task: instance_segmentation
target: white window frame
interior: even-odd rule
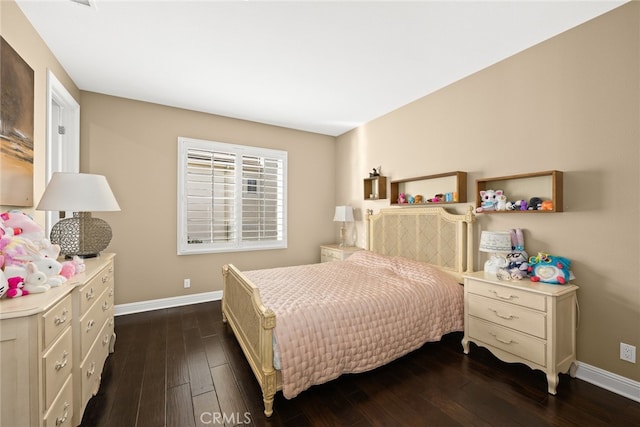
[[[178,137],[178,158],[177,219],[177,251],[178,255],[280,249],[287,249],[287,151],[277,150],[183,137]],[[193,243],[189,241],[188,231],[188,196],[187,192],[188,158],[189,150],[200,150],[208,152],[228,153],[236,155],[235,172],[235,183],[232,187],[234,192],[233,214],[233,223],[235,238],[226,241]],[[269,159],[277,159],[281,167],[281,173],[282,177],[277,190],[279,202],[281,206],[278,217],[278,235],[276,239],[253,240],[243,240],[243,193],[256,191],[255,182],[246,182],[242,177],[242,156],[252,156]]]

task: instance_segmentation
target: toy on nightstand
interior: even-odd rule
[[[538,256],[529,258],[529,272],[531,276],[531,281],[552,284],[567,284],[571,278],[571,273],[569,269],[571,262],[569,259],[544,253],[538,253]]]
[[[527,253],[524,249],[524,237],[521,229],[510,229],[513,252],[508,253],[506,257],[507,266],[500,269],[497,273],[497,277],[501,280],[519,280],[527,276],[529,264],[528,263],[529,258]]]

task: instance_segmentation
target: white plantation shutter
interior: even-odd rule
[[[286,170],[287,152],[185,138],[179,138],[178,197],[178,254],[217,252],[281,248],[286,248]]]

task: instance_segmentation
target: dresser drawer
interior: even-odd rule
[[[98,339],[94,342],[87,356],[80,366],[81,377],[80,379],[81,389],[80,393],[81,399],[81,409],[84,408],[89,399],[96,394],[99,388],[103,366],[106,359],[109,353],[109,344],[113,331],[113,326],[111,322],[107,321],[98,335]]]
[[[481,345],[483,342],[494,347],[544,367],[546,366],[546,342],[537,339],[520,332],[492,323],[487,322],[471,317],[467,325],[469,338]]]
[[[469,294],[469,314],[476,317],[514,329],[544,339],[546,338],[546,323],[547,317],[545,313],[521,307],[514,304],[506,303],[493,299],[484,297],[474,294]]]
[[[111,286],[113,289],[114,281],[114,265],[111,261],[106,267],[101,270],[98,274],[85,285],[79,289],[80,297],[80,316],[84,315],[91,306],[107,287]]]
[[[84,359],[94,341],[98,335],[106,320],[113,317],[114,309],[114,292],[112,287],[108,287],[104,291],[85,315],[80,319],[80,326],[81,358]]]
[[[46,312],[42,315],[44,328],[43,340],[44,338],[43,348],[47,348],[54,340],[67,326],[71,324],[72,316],[72,299],[70,294]]]
[[[63,386],[44,418],[43,427],[69,427],[73,426],[72,422],[73,414],[73,396],[72,377],[69,376]]]
[[[66,330],[44,355],[42,361],[43,365],[45,408],[49,408],[54,399],[63,385],[70,375],[73,363],[72,352],[72,332],[71,328],[67,328]]]
[[[468,292],[514,304],[542,311],[547,311],[546,302],[546,297],[540,294],[505,286],[500,286],[476,280],[469,280],[464,284],[469,287]]]

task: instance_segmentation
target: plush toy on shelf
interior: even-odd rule
[[[490,189],[488,190],[481,190],[480,193],[481,202],[481,206],[476,209],[477,212],[494,211],[496,210],[498,200],[498,196],[502,196],[503,192],[502,190],[494,190]],[[505,208],[506,210],[506,203]]]
[[[503,211],[507,210],[507,199],[506,195],[502,193],[503,194],[498,194],[496,197],[496,205],[495,210],[498,211]]]
[[[399,203],[397,204],[402,204],[406,203],[406,200],[405,193],[400,193],[397,202]]]

